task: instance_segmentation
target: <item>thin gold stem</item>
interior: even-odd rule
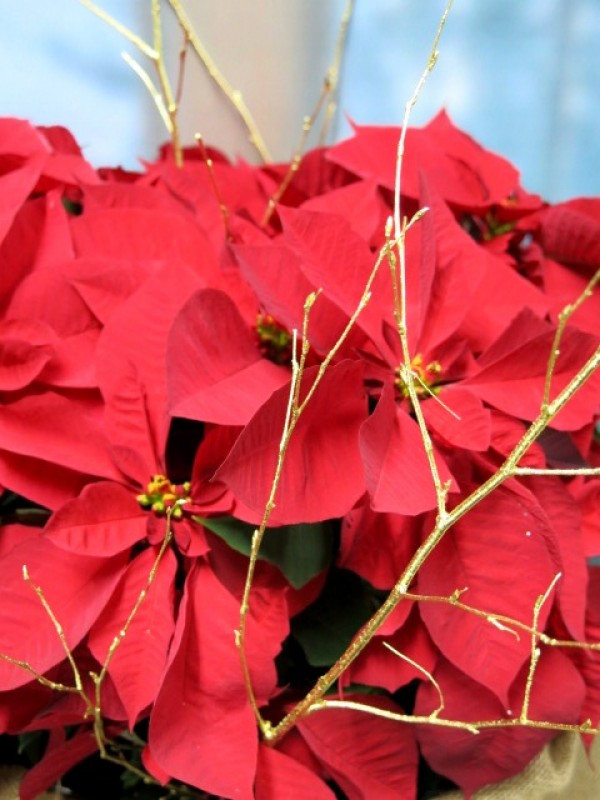
[[[63,627],[57,618],[50,606],[41,587],[34,584],[31,579],[26,564],[22,569],[23,579],[27,583],[37,596],[39,601],[50,619],[67,657],[73,674],[75,687],[78,693],[83,693],[83,686],[80,673],[70,648],[67,642]]]
[[[412,111],[430,74],[438,60],[438,45],[454,0],[449,0],[439,23],[426,66],[409,101],[406,103],[397,150],[395,181],[393,224],[394,237],[398,255],[397,261],[393,256],[389,258],[393,294],[394,314],[402,352],[403,366],[403,378],[420,431],[435,490],[438,520],[441,525],[446,517],[446,499],[450,486],[442,483],[435,458],[433,446],[421,408],[412,370],[408,339],[406,312],[406,253],[405,240],[408,229],[424,215],[426,209],[420,209],[410,222],[401,218],[401,186],[406,137]]]
[[[170,123],[170,131],[175,163],[180,168],[183,164],[183,157],[177,116],[178,112],[178,105],[173,94],[170,81],[165,67],[160,4],[160,0],[152,0],[151,7],[154,51],[157,55],[154,61]]]
[[[420,664],[392,646],[385,641],[381,644],[402,660],[408,663],[422,673],[433,685],[438,695],[439,701],[439,705],[431,714],[432,717],[437,717],[443,710],[445,706],[445,703],[442,690],[438,682],[431,673]]]
[[[335,115],[337,108],[337,96],[339,88],[339,80],[340,70],[346,49],[348,31],[350,26],[354,11],[355,0],[347,0],[347,2],[339,26],[333,60],[326,78],[326,82],[329,86],[329,97],[319,138],[319,145],[324,146],[327,140],[328,133]]]
[[[600,729],[593,727],[589,720],[579,725],[571,724],[565,724],[527,719],[523,721],[519,718],[508,718],[489,720],[481,720],[468,722],[442,718],[433,714],[421,716],[396,713],[391,711],[355,701],[339,700],[326,698],[310,707],[307,713],[314,713],[329,709],[342,709],[355,710],[379,717],[411,724],[425,724],[439,727],[454,728],[467,731],[475,735],[486,729],[523,727],[557,731],[564,731],[580,733],[597,734]]]
[[[347,0],[346,6],[340,22],[333,60],[326,74],[319,97],[312,112],[309,116],[304,117],[300,139],[296,148],[285,176],[274,194],[270,197],[261,223],[261,227],[266,227],[276,207],[298,171],[303,159],[308,138],[326,102],[325,118],[320,137],[323,143],[327,129],[335,112],[335,98],[339,81],[339,70],[346,44],[347,32],[354,9],[355,0]]]
[[[16,659],[3,653],[0,653],[0,659],[1,659],[29,673],[37,682],[46,687],[56,691],[80,694],[80,690],[75,686],[68,686],[59,682],[55,682],[47,678],[32,668],[30,664],[27,662]]]
[[[311,115],[304,117],[301,136],[291,161],[284,177],[274,194],[269,198],[265,212],[261,221],[261,226],[266,228],[277,205],[285,193],[299,169],[302,162],[307,141],[314,124],[320,113],[330,90],[326,80],[316,105]]]
[[[122,56],[128,65],[139,77],[149,92],[157,108],[163,122],[171,139],[176,166],[182,166],[183,159],[177,115],[179,103],[175,100],[165,66],[160,7],[160,0],[151,0],[151,6],[153,37],[153,47],[132,31],[90,0],[79,0],[79,2],[130,42],[145,56],[152,61],[157,72],[160,90],[155,85],[148,73],[129,53],[122,53]]]
[[[564,648],[583,649],[593,651],[600,651],[600,642],[585,642],[557,639],[548,635],[541,631],[536,631],[530,626],[509,616],[486,611],[467,604],[458,599],[465,590],[458,590],[449,596],[424,595],[407,591],[405,599],[417,602],[447,604],[465,612],[485,620],[498,629],[513,635],[516,639],[520,641],[519,630],[531,636],[535,635],[540,642],[549,646]]]
[[[154,62],[158,56],[158,52],[154,49],[140,37],[90,0],[79,0],[80,3],[129,41],[147,57]]]
[[[564,468],[548,469],[521,467],[517,467],[513,470],[512,474],[516,476],[532,476],[536,475],[553,476],[600,476],[600,468]]]
[[[219,69],[194,30],[188,17],[184,10],[180,0],[168,0],[180,26],[196,54],[210,77],[232,104],[244,123],[249,135],[249,141],[255,148],[264,162],[271,161],[270,154],[261,134],[239,90],[234,89]]]
[[[292,376],[284,424],[279,446],[277,463],[268,499],[266,503],[260,526],[253,532],[249,560],[240,610],[238,629],[235,633],[235,642],[239,653],[244,681],[248,698],[256,719],[262,731],[268,730],[271,724],[261,716],[254,690],[246,653],[246,639],[247,619],[250,608],[250,596],[261,544],[265,534],[270,516],[275,506],[275,500],[286,456],[288,444],[297,420],[295,413],[294,401],[297,396],[297,388],[302,376],[297,358],[297,333],[294,329],[293,334],[292,365]],[[308,300],[305,304],[305,318],[309,314],[310,306]]]
[[[544,594],[538,597],[534,605],[529,667],[525,685],[524,696],[519,721],[523,723],[527,722],[529,718],[529,709],[534,677],[541,654],[541,650],[538,641],[538,630],[539,616],[543,607],[561,576],[559,572],[554,578]]]
[[[168,133],[173,135],[172,121],[166,106],[162,95],[154,83],[146,70],[128,53],[125,50],[121,55],[126,64],[132,69],[142,82],[152,98]]]
[[[221,195],[215,175],[213,161],[208,154],[204,142],[202,135],[196,132],[195,139],[200,149],[203,160],[208,170],[209,180],[218,205],[225,230],[227,240],[232,242],[232,237],[229,224],[229,211]]]
[[[553,418],[600,365],[600,347],[550,405],[546,414],[541,414],[532,424],[498,471],[468,497],[446,514],[443,520],[438,519],[433,530],[416,552],[386,599],[372,617],[367,621],[356,635],[347,649],[331,668],[319,678],[313,687],[281,721],[267,732],[266,737],[270,743],[274,743],[284,736],[312,706],[319,703],[328,690],[364,649],[385,621],[401,601],[406,598],[410,585],[429,556],[438,545],[447,531],[463,516],[509,477],[516,464]]]
[[[558,324],[555,333],[547,366],[542,404],[542,409],[546,409],[550,402],[551,384],[557,361],[560,354],[560,344],[567,324],[570,318],[585,301],[591,296],[596,285],[600,280],[600,270],[598,270],[590,280],[583,291],[575,301],[564,308],[558,315]]]

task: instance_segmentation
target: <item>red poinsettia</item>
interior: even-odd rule
[[[393,306],[388,263],[382,262],[365,307],[324,371],[322,365],[356,309],[384,241],[385,221],[392,214],[397,129],[357,127],[351,140],[307,154],[275,208],[269,203],[290,168],[287,164],[256,168],[211,152],[212,176],[201,150],[187,151],[180,169],[167,149],[140,174],[90,168],[67,131],[11,120],[0,122],[0,482],[3,488],[0,556],[4,577],[0,651],[57,682],[72,682],[61,638],[21,569],[42,589],[91,692],[90,671],[99,672],[119,631],[127,630],[109,663],[101,700],[110,737],[148,722],[141,762],[158,783],[174,778],[223,798],[325,797],[416,797],[419,758],[469,792],[520,769],[547,740],[547,732],[507,730],[469,734],[423,725],[416,728],[349,708],[314,711],[273,748],[261,741],[235,645],[251,540],[270,493],[289,401],[294,335],[298,354],[308,336],[307,357],[297,399],[302,402],[316,379],[319,387],[296,422],[250,592],[246,652],[257,703],[266,719],[276,723],[340,655],[395,582],[435,524],[436,494],[410,395]],[[403,213],[429,210],[407,233],[406,312],[410,365],[450,510],[494,473],[541,410],[559,309],[579,296],[598,267],[598,203],[592,199],[549,205],[522,190],[515,168],[482,148],[441,113],[427,127],[408,131],[401,205]],[[528,670],[530,640],[443,600],[455,596],[467,605],[529,625],[536,598],[556,582],[537,620],[549,636],[572,641],[598,638],[592,609],[598,577],[585,558],[598,555],[597,490],[592,478],[513,477],[457,522],[427,559],[410,589],[426,599],[402,601],[339,682],[337,697],[369,704],[375,712],[430,714],[440,701],[431,676],[443,690],[446,716],[469,721],[518,716]],[[20,666],[0,660],[0,727],[9,733],[50,728],[49,751],[24,784],[24,797],[34,795],[96,747],[80,696],[57,696]],[[595,658],[589,653],[542,648],[531,699],[532,717],[575,723],[598,717]],[[530,467],[597,465],[598,377],[592,376],[520,462]],[[553,400],[599,345],[597,301],[593,296],[568,321],[549,388]],[[307,332],[302,332],[306,297],[314,295]],[[169,524],[173,539],[156,563]],[[63,737],[64,726],[79,725],[74,737]],[[127,623],[141,593],[145,600]]]

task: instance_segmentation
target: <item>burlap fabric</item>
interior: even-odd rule
[[[600,800],[600,735],[594,742],[588,756],[579,736],[573,733],[564,733],[555,738],[520,774],[502,782],[482,788],[473,795],[473,800]],[[17,767],[0,767],[0,800],[19,800],[18,788],[24,770]],[[455,791],[440,796],[437,800],[463,800],[464,796],[461,792]],[[55,800],[57,794],[50,793],[40,796],[39,800]],[[377,798],[368,798],[365,800],[377,800]]]
[[[597,736],[588,754],[579,735],[574,733],[563,733],[550,742],[538,756],[519,774],[502,782],[489,785],[473,794],[473,800],[600,800],[600,736]],[[439,796],[438,800],[464,800],[463,792],[454,791]]]

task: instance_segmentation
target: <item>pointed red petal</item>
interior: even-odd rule
[[[169,337],[167,359],[170,410],[171,415],[226,425],[245,425],[273,392],[289,380],[289,370],[278,366],[263,358],[256,342],[233,302],[224,292],[208,289],[195,293],[181,310],[174,323]]]
[[[98,482],[85,487],[80,496],[73,500],[69,501],[52,516],[45,529],[46,537],[55,543],[58,547],[85,555],[96,556],[110,556],[128,549],[146,536],[147,514],[141,508],[131,491],[116,483]]]
[[[365,490],[358,444],[358,432],[366,411],[362,379],[362,365],[358,362],[344,361],[328,370],[298,423],[291,438],[271,520],[275,525],[318,521],[343,515],[350,509]],[[227,484],[236,496],[260,518],[272,485],[290,390],[285,386],[275,392],[256,414],[239,437],[227,458],[215,475],[215,479]],[[315,366],[304,371],[303,397],[318,371]]]
[[[171,650],[172,657],[154,706],[150,721],[149,743],[155,760],[162,770],[174,777],[213,794],[241,800],[252,800],[258,745],[256,723],[248,701],[233,633],[239,623],[239,603],[223,587],[207,565],[197,562],[188,575],[175,635]]]
[[[19,786],[19,794],[20,800],[36,800],[44,792],[52,786],[69,770],[98,749],[98,745],[92,731],[88,729],[81,729],[68,739],[63,729],[56,729],[51,731],[48,745],[42,759],[35,764],[25,775]]]
[[[554,333],[551,329],[545,333],[531,337],[530,332],[531,326],[528,312],[522,312],[482,358],[479,371],[467,380],[463,384],[489,404],[519,419],[533,420],[538,416],[543,398],[547,365],[554,339]],[[573,328],[567,328],[560,344],[560,354],[556,364],[551,385],[550,400],[554,399],[594,352],[598,345],[598,338]],[[597,411],[600,392],[600,372],[596,371],[552,421],[552,427],[561,430],[576,430],[590,422]]]
[[[400,797],[413,797],[416,790],[416,779],[418,757],[414,733],[410,726],[403,726],[396,721],[374,716],[357,710],[332,708],[314,713],[300,720],[297,727],[313,752],[331,774],[350,800],[360,800],[364,798],[377,798],[381,800],[396,800]],[[386,697],[358,696],[346,697],[401,714],[402,709]]]
[[[441,436],[446,443],[466,450],[483,451],[487,450],[490,444],[491,436],[491,413],[474,393],[461,386],[444,387],[437,401],[437,396],[428,399],[422,405],[423,414],[429,428]]]
[[[360,433],[360,445],[372,507],[375,511],[414,515],[433,509],[436,505],[435,490],[418,425],[403,410],[396,406],[393,386],[387,383],[375,410],[362,426]],[[456,491],[456,483],[442,459],[436,458],[442,482],[452,479]]]
[[[33,584],[41,588],[50,607],[64,632],[71,651],[88,631],[106,603],[121,575],[124,567],[124,557],[120,555],[112,558],[95,558],[62,551],[44,538],[28,540],[10,551],[2,561],[3,584],[0,588],[0,603],[3,610],[0,625],[0,636],[3,652],[18,660],[28,662],[35,671],[43,673],[65,658],[65,651],[55,628],[34,591],[23,579],[22,570],[26,566]],[[0,660],[0,688],[4,691],[31,681],[31,674],[20,668]],[[35,636],[23,636],[24,630],[35,630]]]
[[[255,800],[308,800],[334,800],[335,795],[317,775],[289,756],[261,743],[259,747],[258,758],[258,766],[255,787]]]
[[[127,713],[130,729],[134,726],[140,713],[154,701],[166,663],[168,649],[174,630],[174,616],[175,594],[174,578],[177,565],[172,550],[167,550],[157,569],[155,577],[124,638],[111,659],[108,671]],[[146,588],[149,575],[158,552],[153,548],[142,552],[128,567],[113,595],[89,633],[88,643],[91,652],[102,665],[116,636],[124,626],[139,597],[141,591]]]
[[[467,589],[461,598],[464,602],[490,613],[503,614],[530,625],[536,598],[547,590],[555,575],[562,567],[556,546],[556,535],[542,509],[531,496],[517,496],[501,486],[475,507],[452,528],[431,554],[419,572],[419,591],[427,595],[449,597],[457,590]],[[434,641],[447,658],[475,680],[487,687],[505,702],[511,684],[529,653],[530,643],[529,638],[499,629],[486,620],[458,610],[449,604],[423,603],[420,608],[422,617]],[[550,600],[542,609],[539,622],[541,628],[550,613]]]
[[[482,731],[477,735],[461,730],[424,725],[418,727],[417,735],[422,753],[431,767],[436,771],[452,779],[464,790],[467,796],[484,785],[503,780],[520,772],[556,733],[534,728],[519,728]],[[530,719],[573,724],[577,721],[583,694],[582,681],[565,654],[557,648],[544,648],[536,670],[531,696]],[[444,694],[445,706],[443,714],[445,718],[466,721],[478,721],[517,717],[521,710],[528,665],[524,666],[510,691],[510,695],[504,707],[494,696],[442,659],[434,674]],[[431,683],[423,683],[418,692],[414,714],[429,715],[439,704],[439,697]]]

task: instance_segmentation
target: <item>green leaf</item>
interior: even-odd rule
[[[291,525],[268,529],[261,545],[259,558],[275,565],[280,569],[294,588],[300,588],[330,565],[333,555],[335,536],[334,524],[328,521],[317,523]],[[213,518],[209,519],[194,517],[194,520],[217,535],[235,550],[249,556],[252,536],[256,527],[231,517]]]
[[[380,605],[380,601],[372,587],[353,572],[333,569],[320,596],[313,604],[292,620],[291,631],[293,636],[302,646],[309,664],[316,667],[327,667],[334,663],[344,652],[359,629],[371,616]]]

